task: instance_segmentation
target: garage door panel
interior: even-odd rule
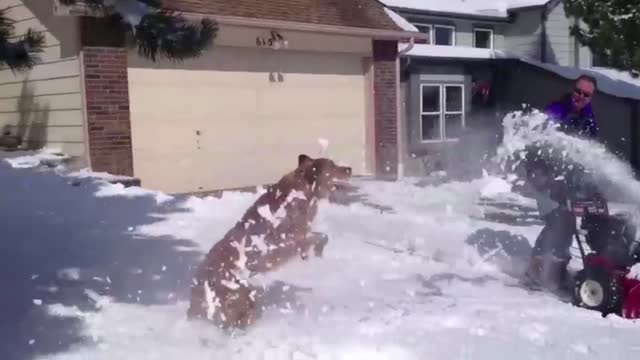
[[[274,89],[270,91],[264,91],[258,97],[258,101],[257,105],[259,109],[258,116],[270,118],[277,116],[281,117],[286,115],[295,116],[306,115],[310,113],[315,114],[335,114],[351,116],[361,119],[363,110],[362,99],[363,88],[349,88],[345,89],[333,88],[329,88],[319,89],[316,88],[312,89],[298,89],[294,92],[289,89]]]
[[[130,94],[130,100],[133,112],[161,117],[160,121],[167,121],[166,116],[170,114],[174,116],[176,120],[185,119],[190,119],[204,121],[214,116],[237,117],[243,117],[255,113],[257,108],[256,92],[250,89],[232,88],[209,88],[197,86],[191,87],[184,86],[171,88],[160,86],[137,86]]]
[[[220,61],[237,61],[230,56],[236,50],[218,47],[210,70],[134,68],[129,70],[132,128],[135,175],[141,178],[145,186],[173,193],[253,186],[277,181],[283,174],[295,168],[298,154],[305,153],[311,156],[328,156],[339,162],[352,166],[356,174],[366,173],[365,82],[361,59],[358,55],[299,53],[281,53],[278,58],[261,50],[242,53],[254,59],[242,60],[252,66],[246,71],[224,71]],[[269,81],[269,70],[278,66],[284,73],[282,82]],[[328,140],[329,146],[323,154],[319,138]]]

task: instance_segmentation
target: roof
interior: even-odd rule
[[[598,83],[598,91],[621,98],[627,98],[636,100],[640,100],[640,77],[633,77],[629,72],[616,70],[609,68],[587,68],[557,65],[558,64],[545,63],[521,57],[506,51],[468,47],[419,44],[415,44],[404,56],[407,57],[430,58],[439,58],[473,60],[482,59],[514,59],[544,69],[564,78],[573,80],[583,73],[594,77]],[[405,49],[408,45],[405,43],[398,44],[399,51]]]
[[[388,16],[402,29],[406,31],[417,32],[419,32],[419,29],[404,18],[386,6],[384,9]]]
[[[603,92],[621,98],[628,98],[636,100],[640,100],[640,78],[635,78],[631,76],[629,72],[621,71],[609,68],[587,68],[564,66],[546,63],[542,63],[528,59],[521,59],[521,61],[534,65],[552,72],[562,77],[569,79],[575,79],[582,74],[586,74],[594,77],[598,83],[598,91]]]
[[[385,13],[383,4],[375,0],[227,0],[171,0],[165,3],[178,11],[210,15],[274,20],[337,26],[400,31],[403,30]]]
[[[497,18],[508,18],[509,12],[517,9],[547,5],[551,0],[380,0],[381,2],[390,7],[397,9],[413,10],[429,12],[453,14]]]

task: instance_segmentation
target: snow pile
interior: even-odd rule
[[[518,58],[520,57],[503,50],[488,49],[463,46],[432,45],[430,44],[415,44],[406,54],[407,56],[426,57],[436,57],[459,58],[479,59]],[[403,50],[407,45],[399,42],[399,50]]]
[[[100,179],[108,181],[124,181],[133,179],[132,177],[119,175],[115,175],[105,172],[94,172],[87,168],[81,169],[67,174],[68,176],[83,179],[91,178],[92,179]]]
[[[127,187],[120,183],[113,183],[105,182],[107,183],[102,183],[100,188],[95,194],[96,197],[125,196],[123,197],[137,197],[151,195],[153,196],[158,204],[166,202],[174,199],[174,197],[158,191],[149,190],[141,187],[133,186]]]
[[[53,167],[60,165],[65,160],[70,159],[70,156],[64,154],[57,149],[49,148],[45,147],[34,154],[32,154],[15,157],[4,159],[8,162],[15,168],[34,168],[43,165]]]
[[[481,190],[481,196],[485,198],[494,198],[502,194],[506,194],[511,193],[512,186],[509,182],[504,179],[500,178],[495,178],[489,183]]]

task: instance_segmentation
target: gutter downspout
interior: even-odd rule
[[[405,129],[405,117],[406,119],[403,103],[405,98],[400,95],[402,94],[400,84],[401,73],[400,68],[401,70],[400,64],[401,56],[409,52],[415,46],[415,38],[411,37],[408,45],[403,49],[398,52],[395,63],[396,81],[395,80],[396,92],[396,97],[397,121],[396,119],[397,127],[397,147],[398,151],[397,156],[398,160],[397,173],[397,178],[399,179],[404,177],[404,159],[406,152],[405,145],[406,145],[404,133]]]
[[[632,166],[633,172],[636,179],[638,178],[638,174],[640,170],[640,148],[638,132],[640,131],[638,122],[640,121],[640,102],[634,99],[630,99],[629,101],[631,113],[630,142],[631,153],[630,156],[630,162]]]
[[[578,67],[581,65],[580,62],[580,44],[576,37],[577,36],[571,36],[571,38],[573,42],[574,62],[574,67]],[[579,18],[574,17],[573,20],[573,24],[576,28],[580,28],[580,23],[578,19]]]
[[[546,63],[547,61],[547,32],[546,23],[548,15],[546,10],[548,9],[544,8],[541,15],[541,37],[540,42],[541,46],[540,51],[540,59],[542,63]]]

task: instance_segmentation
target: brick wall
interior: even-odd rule
[[[397,100],[396,73],[397,41],[390,41],[374,40],[373,45],[374,108],[376,175],[386,178],[396,178],[398,169],[397,117]]]
[[[88,144],[92,171],[102,171],[120,175],[133,176],[133,167],[127,69],[127,53],[125,49],[120,47],[83,47],[83,56],[84,80],[87,118]]]

